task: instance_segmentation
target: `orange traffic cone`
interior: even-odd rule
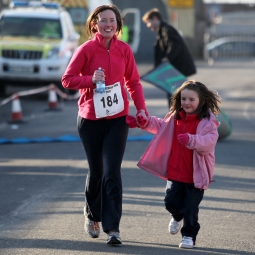
[[[53,110],[57,109],[58,105],[58,101],[56,91],[54,86],[52,86],[49,91],[48,96],[48,108],[49,110]]]
[[[12,124],[14,122],[22,122],[22,120],[23,116],[20,102],[18,94],[15,94],[13,99],[12,102],[12,111],[11,120]]]

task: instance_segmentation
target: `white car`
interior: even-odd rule
[[[59,88],[63,89],[61,82],[61,78],[69,62],[74,51],[79,46],[79,35],[75,30],[71,19],[69,13],[60,7],[58,3],[22,2],[13,2],[11,8],[1,11],[0,17],[0,92],[4,93],[7,84],[22,86],[23,85],[36,87],[53,83],[56,84]]]

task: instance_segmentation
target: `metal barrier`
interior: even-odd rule
[[[206,60],[213,59],[211,60],[223,59],[227,60],[228,59],[251,59],[255,58],[255,34],[246,34],[248,35],[242,34],[206,34],[204,41],[205,48],[204,46],[204,59]]]

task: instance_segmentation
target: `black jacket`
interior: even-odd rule
[[[155,45],[154,44],[155,63],[155,67],[161,63],[163,58],[167,58],[172,65],[179,71],[186,76],[192,75],[196,73],[196,68],[193,59],[189,50],[183,38],[176,29],[165,22],[162,21],[160,25],[160,29],[159,29]]]

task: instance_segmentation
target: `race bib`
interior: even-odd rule
[[[95,88],[93,91],[93,99],[96,116],[96,118],[101,118],[109,116],[112,116],[119,113],[124,110],[124,102],[121,91],[120,83],[119,82],[112,85],[108,86],[105,87],[105,92],[103,93],[97,93]]]

